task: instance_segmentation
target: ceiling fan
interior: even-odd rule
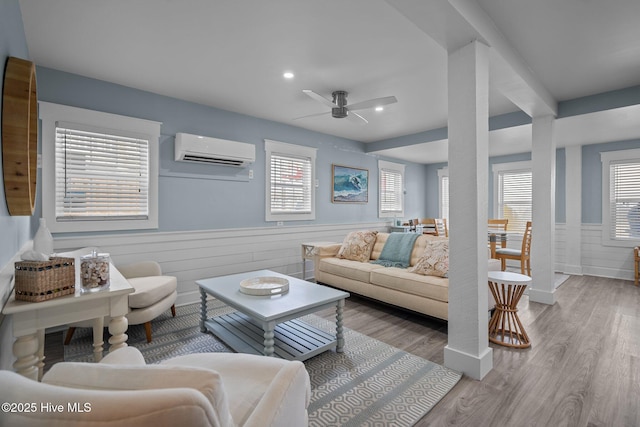
[[[365,123],[369,122],[359,114],[354,111],[378,107],[398,102],[395,96],[391,96],[372,99],[352,104],[347,106],[347,100],[348,92],[340,90],[334,91],[332,94],[333,100],[330,100],[310,90],[302,90],[306,95],[328,107],[331,108],[331,112],[318,113],[296,118],[295,120],[328,114],[330,113],[334,118],[349,118],[357,121],[361,120]]]

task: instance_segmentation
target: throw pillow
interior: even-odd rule
[[[449,253],[448,240],[443,239],[439,240],[428,240],[423,255],[414,266],[409,268],[408,271],[418,274],[441,277],[447,277],[449,266]]]
[[[371,253],[376,240],[377,231],[355,231],[349,233],[345,238],[338,253],[338,258],[340,258],[363,262],[367,262],[370,258]]]

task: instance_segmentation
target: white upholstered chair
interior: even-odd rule
[[[0,401],[36,405],[36,411],[0,411],[0,425],[6,427],[53,427],[57,426],[76,427],[91,425],[104,427],[141,426],[159,427],[166,426],[195,426],[298,427],[308,425],[307,409],[310,397],[310,385],[308,373],[301,362],[254,355],[230,353],[208,353],[180,356],[156,365],[145,365],[142,354],[134,347],[124,347],[109,354],[99,363],[57,363],[45,374],[41,382],[28,379],[12,371],[0,371]],[[56,411],[41,411],[42,404],[63,409]]]
[[[130,325],[144,324],[147,342],[151,342],[152,336],[151,321],[162,313],[169,309],[175,318],[175,303],[177,296],[177,277],[163,275],[159,264],[154,261],[145,261],[116,267],[136,290],[128,296],[130,310],[126,317]],[[76,327],[91,327],[91,322],[79,322],[70,324],[64,343],[68,345],[73,335]]]

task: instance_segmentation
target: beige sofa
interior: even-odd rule
[[[315,278],[317,282],[325,284],[367,297],[444,320],[448,320],[448,278],[424,275],[410,272],[408,268],[386,267],[368,262],[363,262],[339,258],[338,253],[342,245],[337,243],[332,245],[315,247],[314,256]],[[420,235],[415,242],[411,254],[410,266],[415,266],[421,258],[430,239],[447,239],[429,235]],[[379,258],[389,234],[380,232],[376,236],[369,262]],[[501,270],[500,261],[495,259],[488,259],[488,270]],[[494,303],[490,295],[489,308],[493,308]]]

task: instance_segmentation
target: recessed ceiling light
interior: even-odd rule
[[[376,109],[374,110],[379,112],[384,110],[384,107],[382,106],[378,106],[375,108]]]
[[[283,75],[284,78],[288,79],[292,79],[294,76],[295,75],[291,72],[285,72]]]

